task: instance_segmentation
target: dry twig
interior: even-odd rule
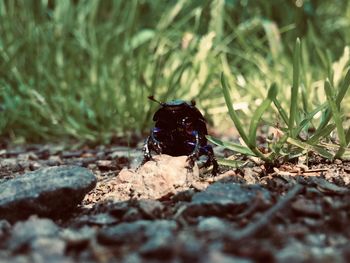
[[[276,214],[279,211],[285,207],[294,197],[300,193],[301,193],[304,188],[304,186],[299,184],[296,184],[292,190],[291,190],[283,197],[272,207],[256,221],[250,224],[240,231],[236,232],[231,235],[230,234],[230,239],[236,241],[248,238],[254,235],[265,226],[269,223]]]

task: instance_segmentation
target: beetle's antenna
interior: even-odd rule
[[[159,101],[154,98],[154,95],[150,95],[149,97],[148,95],[148,99],[149,99],[161,105],[162,106],[164,106],[164,103]]]
[[[195,100],[193,98],[191,101],[191,106],[195,106],[196,104]]]

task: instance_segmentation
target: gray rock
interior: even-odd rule
[[[224,183],[218,182],[211,185],[204,191],[197,193],[192,197],[192,201],[184,212],[184,215],[189,216],[220,216],[228,213],[233,214],[241,212],[244,209],[257,197],[265,199],[266,201],[271,199],[270,192],[259,185],[244,185],[233,183]]]
[[[223,263],[251,263],[254,261],[247,259],[238,257],[230,255],[227,255],[219,251],[211,251],[208,256],[203,262],[208,263],[214,263],[218,262]]]
[[[41,169],[33,172],[27,173],[17,178],[5,182],[0,185],[0,218],[4,218],[12,221],[25,218],[32,214],[36,214],[42,216],[63,216],[68,212],[75,208],[83,199],[86,194],[95,187],[97,181],[94,175],[88,170],[84,168],[72,166],[62,166],[58,167],[54,167]]]
[[[107,211],[113,216],[120,219],[127,213],[130,208],[128,202],[110,202],[108,206],[108,207]]]
[[[60,232],[60,237],[65,241],[66,247],[66,253],[70,253],[74,251],[79,252],[86,249],[89,245],[91,243],[92,243],[95,238],[96,233],[96,229],[91,227],[85,226],[84,227],[77,229],[70,228],[62,229],[64,230]]]
[[[142,213],[146,219],[151,219],[160,218],[163,210],[164,208],[163,204],[159,201],[155,200],[140,200],[137,202],[137,206]]]
[[[33,240],[30,245],[31,249],[36,252],[44,256],[49,258],[57,256],[57,257],[61,256],[62,257],[64,256],[66,247],[66,243],[61,239],[56,237],[50,236],[46,236],[44,237],[40,237]]]
[[[279,250],[275,256],[276,256],[276,261],[279,262],[283,263],[294,262],[311,262],[311,257],[310,248],[295,240],[293,241],[295,242],[291,242],[284,247],[283,249]]]
[[[203,218],[199,223],[197,227],[197,230],[204,233],[213,232],[217,233],[218,235],[222,235],[228,231],[233,229],[232,228],[225,220],[215,217],[209,217],[207,218]]]
[[[0,240],[1,238],[2,237],[8,233],[11,227],[10,223],[8,221],[4,220],[0,220]]]
[[[69,258],[60,256],[47,256],[37,253],[32,253],[28,255],[19,255],[17,256],[7,255],[3,257],[0,257],[0,263],[10,263],[8,262],[15,263],[34,263],[32,262],[39,263],[44,263],[48,262],[53,263],[73,263],[77,262]]]
[[[146,238],[146,242],[140,247],[139,251],[140,255],[145,258],[149,258],[158,259],[163,261],[169,259],[173,256],[174,252],[173,244],[174,238],[174,232],[177,227],[176,222],[170,221],[161,220],[156,222],[154,225],[148,227],[145,234]]]
[[[122,221],[126,222],[130,222],[137,221],[143,219],[143,216],[137,208],[130,207],[128,210],[124,215],[122,219]]]
[[[173,255],[173,251],[174,251],[172,243],[172,237],[171,232],[166,232],[164,233],[155,235],[142,245],[139,250],[140,255],[141,255],[145,258],[156,258],[162,260],[170,259]]]
[[[224,249],[225,245],[225,240],[229,240],[231,236],[236,230],[231,224],[228,220],[226,220],[216,217],[201,217],[196,229],[196,232],[200,239],[205,239],[207,243],[208,249],[217,251],[216,250],[220,251]]]
[[[193,232],[188,229],[186,229],[179,232],[175,238],[174,238],[176,242],[172,241],[173,247],[176,246],[176,253],[179,260],[178,262],[203,262],[204,258],[206,258],[208,253],[207,248],[207,240],[199,239]]]
[[[84,215],[80,217],[77,221],[78,221],[80,225],[109,225],[117,223],[119,220],[116,218],[107,213],[97,213],[99,214],[88,215]]]
[[[14,225],[11,234],[10,238],[8,239],[7,246],[9,250],[14,251],[20,251],[24,249],[31,248],[34,246],[40,246],[40,244],[33,245],[40,239],[51,238],[55,238],[58,234],[60,229],[52,220],[48,219],[39,219],[34,216],[29,218],[29,220],[23,222],[19,222]],[[39,241],[39,243],[47,243],[43,242]]]
[[[308,216],[315,217],[322,217],[323,213],[323,209],[321,205],[322,204],[317,203],[316,201],[307,199],[303,197],[300,197],[292,203],[291,206],[295,212]]]
[[[174,232],[177,228],[177,225],[175,221],[163,220],[155,220],[153,221],[141,220],[133,222],[129,223],[122,223],[116,226],[108,227],[101,229],[98,233],[97,238],[100,243],[109,245],[112,244],[122,244],[126,243],[136,245],[141,243],[146,245],[145,241],[146,242],[152,242],[159,243],[153,240],[155,239],[162,240],[162,242],[169,238],[172,238]]]
[[[60,237],[66,241],[68,243],[76,244],[76,243],[80,244],[80,243],[88,241],[94,237],[96,233],[96,230],[97,229],[86,226],[83,227],[79,229],[68,228],[64,229],[60,232]]]

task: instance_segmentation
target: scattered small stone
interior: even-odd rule
[[[271,199],[269,192],[265,189],[259,185],[244,185],[233,183],[226,183],[216,182],[208,187],[205,191],[197,193],[192,197],[192,201],[185,211],[186,216],[221,216],[227,214],[227,213],[232,214],[238,213],[248,206],[258,195],[263,198],[267,200]]]
[[[99,242],[103,244],[121,244],[128,243],[136,245],[144,244],[150,240],[155,238],[164,240],[169,238],[168,242],[170,242],[174,232],[177,228],[177,225],[175,221],[167,220],[156,220],[152,221],[140,220],[135,222],[127,223],[122,223],[116,226],[114,226],[103,228],[99,231],[97,237]]]
[[[42,167],[42,165],[38,162],[30,162],[29,164],[29,168],[32,172],[33,171],[37,170]]]
[[[249,168],[243,168],[243,172],[244,176],[243,176],[247,184],[255,184],[259,183],[259,174],[256,172],[255,172],[254,168],[251,168],[247,167]]]
[[[40,159],[39,158],[36,153],[32,152],[28,152],[28,159],[32,161],[36,161]]]
[[[20,251],[27,248],[28,246],[33,249],[33,241],[37,240],[40,238],[46,238],[44,237],[53,238],[58,235],[60,229],[52,220],[48,219],[40,219],[35,216],[31,216],[27,221],[21,222],[16,223],[13,228],[11,232],[11,236],[7,242],[7,247],[12,251]]]
[[[135,150],[135,148],[134,148],[119,146],[120,147],[115,147],[111,149],[110,153],[108,155],[112,160],[121,157],[132,157],[140,154],[140,152],[139,150]]]
[[[221,181],[219,182],[225,183],[232,182],[238,179],[239,176],[238,176],[234,170],[229,170],[225,172],[216,176],[213,178],[214,182]]]
[[[35,252],[39,253],[46,258],[47,257],[49,258],[55,256],[59,256],[63,257],[65,253],[66,247],[66,243],[61,239],[57,237],[49,236],[42,236],[44,237],[39,237],[33,240],[32,241],[30,245],[31,250]]]
[[[207,257],[207,251],[206,242],[202,240],[197,238],[194,231],[190,231],[189,229],[185,229],[183,230],[178,232],[176,238],[173,242],[176,247],[176,252],[180,262],[202,262],[203,258]]]
[[[84,151],[78,150],[80,151],[64,151],[61,153],[61,157],[64,158],[77,158],[82,156],[83,152]]]
[[[55,166],[62,165],[63,163],[63,162],[60,156],[50,156],[45,163],[48,166]]]
[[[100,213],[96,214],[90,215],[85,215],[79,218],[78,220],[80,224],[95,225],[109,225],[117,223],[119,220],[116,218],[107,213]]]
[[[320,226],[323,222],[318,220],[317,218],[306,217],[302,219],[303,224],[305,224],[305,227],[309,227],[315,229],[319,228]]]
[[[115,166],[111,160],[100,160],[96,161],[96,163],[98,167],[99,168],[103,170],[112,170],[116,168]]]
[[[144,219],[152,219],[161,218],[162,212],[164,208],[163,204],[159,201],[155,200],[141,200],[137,202],[137,206],[141,212],[145,215],[146,218]]]
[[[323,212],[322,206],[314,201],[312,200],[305,199],[304,197],[301,197],[299,198],[291,204],[292,207],[294,211],[301,213],[301,214],[313,217],[318,217],[322,216]]]
[[[189,190],[186,190],[179,192],[172,197],[172,200],[175,202],[191,202],[192,198],[192,197],[195,193],[196,192],[192,189],[187,189]]]
[[[313,182],[316,183],[317,187],[317,189],[324,193],[329,194],[336,194],[341,195],[348,194],[350,193],[350,189],[346,187],[342,187],[328,181],[322,178],[315,177],[314,179],[313,177]]]
[[[130,207],[129,206],[128,202],[114,202],[110,204],[109,204],[108,208],[108,212],[113,216],[120,219],[126,214]]]
[[[308,245],[313,246],[318,246],[325,247],[327,244],[327,238],[325,234],[315,233],[311,233],[305,237],[305,240]]]
[[[6,234],[7,236],[7,234],[9,231],[11,227],[10,223],[6,220],[0,220],[0,239],[1,241]]]
[[[0,157],[0,167],[3,169],[9,170],[12,172],[21,172],[28,168],[29,164],[27,161],[19,160],[18,160],[15,158],[11,158],[1,159]]]
[[[216,250],[210,252],[208,257],[206,258],[204,262],[207,263],[212,263],[216,262],[225,263],[253,263],[254,261],[247,259],[242,258],[234,256],[231,256],[218,251],[214,251]]]
[[[47,159],[51,156],[50,155],[54,154],[49,150],[51,149],[44,148],[42,149],[41,149],[37,151],[36,152],[36,156],[37,154],[38,158],[43,159]]]
[[[336,159],[335,158],[334,163],[338,165],[342,164],[342,160],[338,159]]]
[[[149,237],[148,241],[141,245],[140,249],[139,247],[139,252],[142,257],[147,258],[158,259],[163,261],[166,260],[170,260],[174,255],[174,251],[172,243],[173,239],[173,235],[172,231],[165,230],[164,232],[164,229],[162,234],[153,234],[153,235]],[[160,232],[163,229],[159,229]]]
[[[277,252],[276,257],[276,262],[286,263],[293,262],[310,262],[311,257],[309,249],[300,242],[296,240],[291,240],[290,243]]]
[[[122,221],[127,222],[132,222],[143,219],[144,216],[143,216],[137,208],[132,207],[127,210],[127,211],[124,215],[122,219]]]
[[[200,181],[196,181],[191,184],[191,185],[194,189],[195,190],[199,192],[205,190],[209,185],[209,183],[207,182]]]
[[[203,218],[199,223],[196,230],[208,239],[215,240],[219,240],[226,236],[226,234],[234,231],[233,227],[226,221],[220,218],[216,217],[209,217],[207,218]]]
[[[81,251],[85,249],[86,249],[89,244],[95,237],[96,233],[96,229],[86,226],[83,227],[79,229],[73,229],[69,228],[65,229],[60,233],[60,237],[66,242],[66,249],[68,253],[72,251]]]
[[[282,235],[286,235],[298,238],[304,238],[306,234],[307,233],[309,232],[309,228],[303,224],[299,223],[294,223],[296,224],[289,224],[288,226],[284,227],[282,232],[278,233]],[[310,218],[309,216],[308,218]]]

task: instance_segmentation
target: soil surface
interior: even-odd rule
[[[5,214],[0,215],[0,262],[333,262],[350,262],[350,163],[337,160],[331,163],[316,156],[309,158],[307,163],[287,163],[271,168],[248,159],[243,167],[236,169],[221,166],[219,175],[212,177],[210,172],[196,167],[191,169],[186,166],[186,159],[160,158],[142,169],[137,167],[143,159],[140,149],[114,145],[94,147],[69,148],[53,145],[30,145],[28,146],[4,147],[0,150],[0,186],[27,175],[30,171],[39,171],[45,167],[75,166],[84,167],[96,177],[96,186],[79,200],[79,204],[71,209],[61,209],[62,213],[51,213],[27,215],[23,218],[6,218]],[[54,206],[63,206],[58,201],[67,199],[66,185],[62,191],[56,191],[57,199]],[[137,177],[141,172],[152,174],[150,185],[144,175]],[[178,183],[171,171],[181,172]],[[225,156],[226,152],[215,148],[216,155]],[[20,214],[23,207],[16,208]]]

